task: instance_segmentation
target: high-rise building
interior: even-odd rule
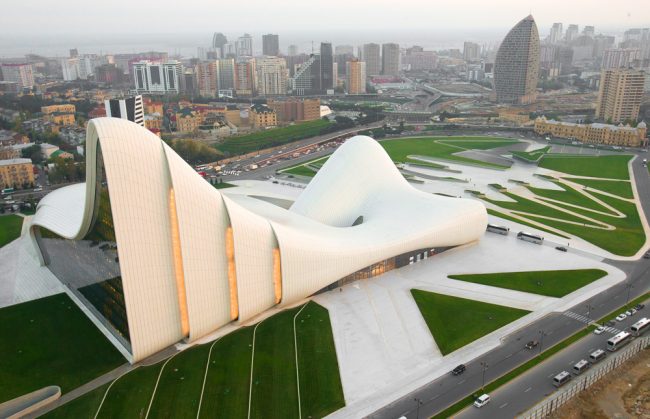
[[[235,88],[237,95],[244,96],[254,96],[256,93],[256,63],[254,58],[239,59],[235,64]]]
[[[293,44],[288,46],[288,56],[297,56],[298,54],[298,46]]]
[[[421,46],[414,46],[407,49],[402,57],[402,65],[405,70],[411,71],[432,70],[436,68],[437,62],[437,55],[432,51],[425,51]]]
[[[144,119],[144,112],[143,99],[141,95],[140,95],[119,99],[110,99],[105,101],[106,116],[110,117],[126,119],[142,126],[145,126]]]
[[[558,43],[562,40],[563,30],[563,24],[558,22],[559,23],[554,23],[550,31],[547,41],[552,44]]]
[[[335,48],[334,60],[336,64],[337,70],[339,76],[346,74],[346,70],[347,62],[352,60],[354,57],[354,47],[350,45],[337,45]]]
[[[114,64],[105,64],[95,68],[95,79],[97,82],[110,83],[117,83],[123,80],[123,74],[121,70]]]
[[[263,55],[270,56],[279,56],[279,36],[276,34],[267,34],[262,36],[263,44]]]
[[[320,119],[320,99],[316,98],[312,99],[304,99],[293,98],[282,100],[269,99],[266,104],[275,111],[279,122],[307,121]]]
[[[567,42],[571,42],[577,38],[579,34],[579,26],[575,24],[570,24],[567,29],[566,33],[565,34],[565,41]]]
[[[331,43],[320,43],[320,90],[323,92],[333,89],[335,85],[334,67],[333,50]]]
[[[632,66],[636,61],[641,59],[641,50],[637,48],[617,48],[615,49],[606,49],[603,55],[602,68],[603,69],[626,68]]]
[[[643,71],[631,69],[611,69],[602,71],[601,76],[599,95],[596,111],[596,117],[608,122],[615,123],[630,121],[636,121],[638,117],[641,103],[643,98],[645,77]]]
[[[235,89],[235,60],[231,58],[226,59],[221,59],[216,61],[217,67],[217,86],[219,91],[231,90],[234,91]]]
[[[367,44],[364,44],[361,53],[361,57],[359,57],[362,61],[366,62],[366,71],[368,76],[377,75],[381,74],[381,68],[382,64],[380,54],[380,45],[375,43],[371,43]]]
[[[288,76],[288,72],[285,59],[280,57],[273,57],[269,56],[256,60],[257,85],[257,92],[260,96],[283,95],[287,93]]]
[[[502,103],[527,104],[535,101],[540,59],[540,42],[537,28],[533,16],[529,15],[518,23],[511,29],[502,42],[497,53],[494,71],[496,101]]]
[[[476,43],[465,41],[463,49],[463,59],[470,62],[474,61],[478,61],[480,57],[480,45]]]
[[[253,56],[253,39],[251,35],[247,33],[237,39],[236,48],[236,53],[237,57],[249,56]]]
[[[366,62],[355,60],[347,62],[346,67],[346,89],[348,94],[362,94],[366,93]]]
[[[335,48],[335,55],[348,55],[353,56],[354,54],[354,47],[350,45],[337,45]]]
[[[291,91],[295,94],[301,96],[311,94],[315,94],[320,92],[320,55],[312,54],[306,61],[299,65],[290,81]]]
[[[585,36],[587,36],[593,38],[595,35],[595,27],[593,26],[585,26],[583,29],[582,35]]]
[[[162,94],[177,94],[181,93],[181,83],[182,75],[184,74],[182,64],[177,61],[170,61],[162,63],[156,63],[145,60],[133,63],[135,86],[137,93]]]
[[[196,66],[196,75],[199,93],[200,96],[213,98],[217,97],[218,87],[218,78],[217,61],[200,62]]]
[[[400,52],[399,45],[394,43],[387,43],[382,45],[382,75],[393,75],[395,76],[399,74],[399,66]]]
[[[20,63],[16,64],[12,63],[2,63],[0,66],[0,70],[4,81],[16,83],[19,89],[28,88],[32,88],[34,84],[33,69],[32,64],[26,63]]]
[[[224,47],[228,42],[227,37],[222,33],[217,33],[215,32],[213,36],[212,43],[212,48],[219,51],[220,53],[220,57],[224,57]]]

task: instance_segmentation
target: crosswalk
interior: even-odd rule
[[[584,315],[579,314],[571,311],[565,311],[567,312],[563,312],[563,315],[567,317],[571,318],[586,324],[592,324],[593,320]],[[621,332],[622,331],[618,329],[613,327],[608,326],[604,326],[604,330],[615,335]]]

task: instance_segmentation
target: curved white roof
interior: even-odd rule
[[[236,319],[244,321],[277,304],[286,305],[300,300],[358,270],[391,257],[420,249],[464,244],[479,239],[488,223],[485,207],[478,201],[443,197],[416,190],[403,177],[380,145],[370,137],[358,136],[350,139],[333,154],[289,210],[242,194],[221,195],[157,137],[142,127],[122,119],[98,118],[90,121],[87,136],[87,182],[55,190],[42,200],[32,221],[32,226],[42,226],[66,238],[81,240],[89,230],[94,208],[97,151],[100,143],[108,180],[134,362],[184,338],[194,340]],[[363,222],[353,226],[360,216]]]

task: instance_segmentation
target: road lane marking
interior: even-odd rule
[[[508,355],[504,358],[507,359],[513,356],[515,354],[513,353],[512,353]]]
[[[465,379],[459,382],[458,381],[458,385],[463,384],[466,380]]]
[[[553,372],[552,374],[548,375],[548,378],[550,378],[554,376]]]
[[[505,403],[499,407],[501,409],[507,406],[509,404],[507,402]]]
[[[524,389],[524,393],[528,392],[533,389],[531,388],[533,387],[528,387],[525,391]]]

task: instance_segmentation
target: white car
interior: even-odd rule
[[[474,405],[475,407],[480,408],[484,406],[490,402],[490,396],[487,394],[483,394],[475,400]]]
[[[622,321],[627,318],[627,315],[624,313],[622,313],[618,315],[615,319],[620,322],[621,321]]]
[[[605,327],[603,326],[599,326],[594,330],[594,334],[598,335],[602,334],[605,330]]]

